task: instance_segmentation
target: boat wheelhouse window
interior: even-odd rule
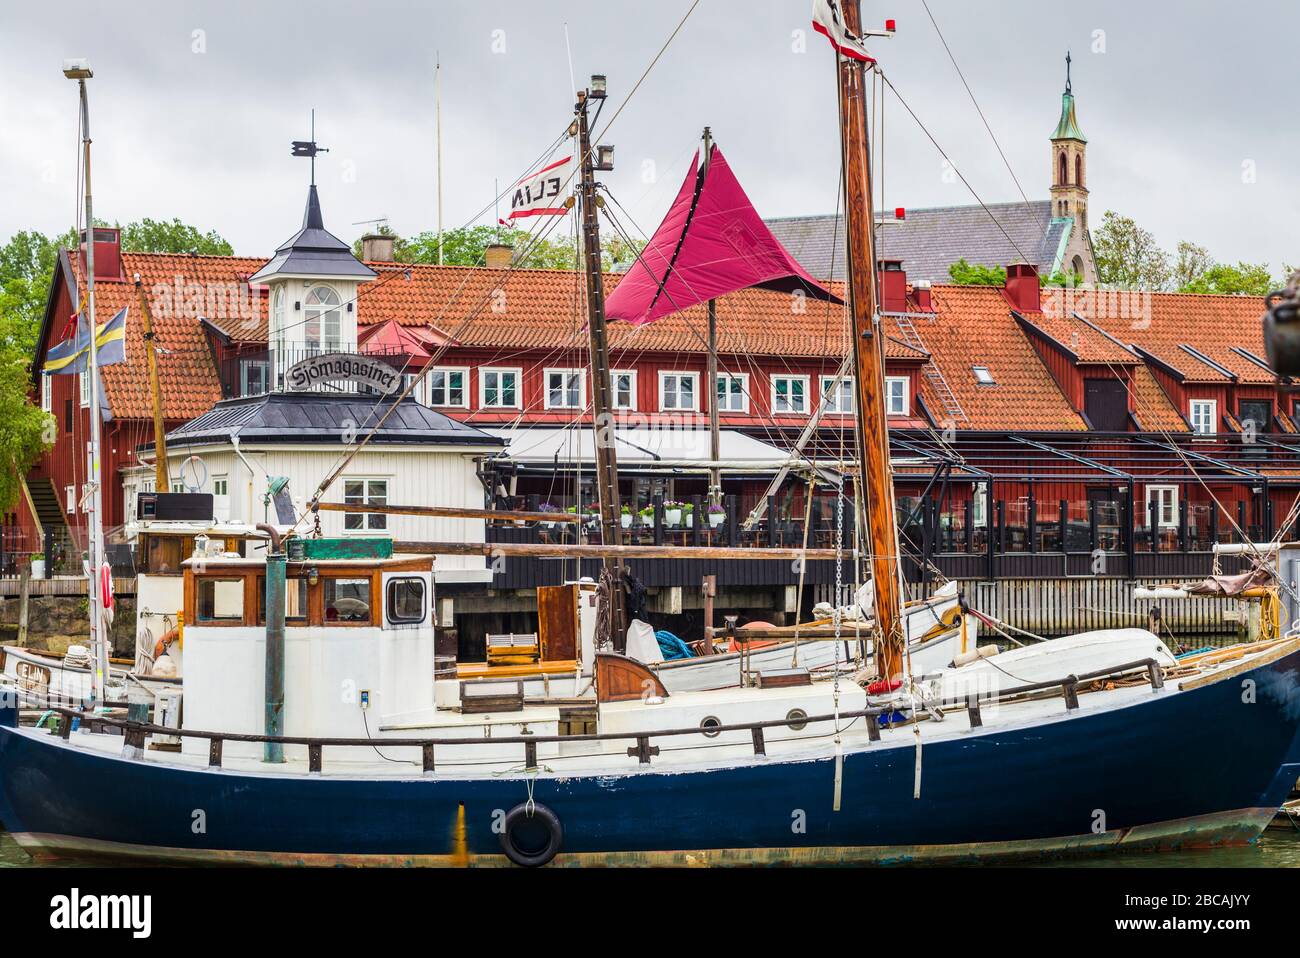
[[[346,578],[342,577],[330,577],[323,580],[324,606],[324,618],[326,623],[340,622],[367,623],[371,622],[371,579],[367,577]]]
[[[199,578],[196,583],[196,618],[198,622],[239,622],[243,620],[244,604],[244,578]]]
[[[422,623],[425,618],[425,581],[419,577],[392,578],[388,583],[386,590],[386,606],[388,621],[395,624],[412,623]]]
[[[286,580],[285,605],[285,617],[287,622],[306,623],[308,612],[308,583],[306,578],[297,578],[291,577]],[[257,582],[258,624],[264,624],[266,620],[266,606],[265,577],[259,575]]]
[[[386,506],[387,502],[388,485],[386,479],[344,479],[344,503],[350,505]],[[344,529],[351,531],[376,530],[387,530],[387,515],[380,513],[358,512],[344,512]]]
[[[161,574],[181,572],[181,563],[187,556],[182,538],[177,536],[159,535],[148,535],[145,539],[145,569],[150,573]]]

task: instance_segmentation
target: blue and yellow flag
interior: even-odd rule
[[[89,342],[89,323],[79,319],[75,336],[56,345],[48,351],[43,371],[48,375],[78,374],[84,372],[88,364]],[[97,362],[101,367],[125,362],[125,327],[128,307],[124,307],[110,321],[99,328],[96,338]]]

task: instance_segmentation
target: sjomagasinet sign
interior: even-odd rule
[[[289,389],[295,391],[309,390],[320,383],[346,381],[358,383],[385,395],[394,392],[401,383],[398,372],[385,363],[372,357],[346,353],[328,353],[303,359],[288,370],[286,382]]]

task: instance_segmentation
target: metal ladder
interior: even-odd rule
[[[944,408],[947,418],[953,421],[970,421],[937,365],[932,359],[925,364],[922,370],[923,375],[938,397]],[[913,324],[909,315],[904,313],[891,314],[908,345],[923,352],[928,353],[923,340]]]

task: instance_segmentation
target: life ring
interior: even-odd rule
[[[546,806],[536,803],[521,803],[506,813],[500,838],[502,847],[506,855],[513,863],[525,867],[539,867],[547,864],[557,855],[563,840],[563,828],[557,815]],[[521,835],[517,832],[525,829],[531,832],[541,831],[539,838],[544,838],[544,843],[540,843],[529,833],[521,844]]]
[[[179,635],[178,629],[174,628],[163,635],[157,642],[154,647],[153,658],[156,660],[162,656],[170,645],[175,642]]]

